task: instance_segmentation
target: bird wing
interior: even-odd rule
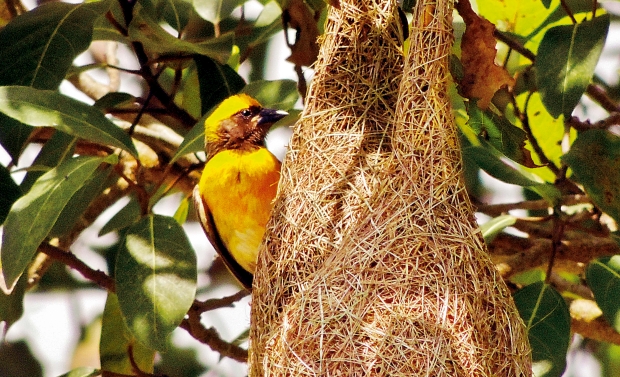
[[[226,266],[235,277],[247,290],[251,290],[253,278],[252,274],[244,269],[232,256],[222,241],[216,228],[210,211],[201,196],[199,187],[197,184],[193,191],[193,200],[199,218],[203,228],[209,240],[214,248],[223,260]]]

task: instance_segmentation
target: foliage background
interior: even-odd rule
[[[0,348],[0,376],[58,375],[77,366],[97,367],[120,374],[132,374],[132,362],[142,370],[174,376],[213,373],[242,376],[244,365],[230,359],[243,359],[242,343],[250,312],[247,296],[230,308],[209,309],[206,304],[225,305],[240,298],[216,300],[236,293],[236,285],[219,263],[212,264],[212,252],[194,220],[188,198],[204,160],[200,120],[225,96],[243,89],[266,105],[289,110],[299,108],[298,90],[303,93],[317,46],[312,44],[324,21],[325,5],[322,1],[142,0],[132,7],[129,2],[106,0],[77,5],[50,2],[17,19],[26,10],[20,2],[6,0],[3,4],[0,50],[0,143],[4,152],[0,173],[0,219],[3,223],[2,268],[5,294],[0,294],[0,318],[11,331]],[[460,83],[453,94],[455,113],[461,131],[469,190],[477,203],[483,231],[499,269],[515,293],[515,300],[529,329],[538,375],[562,375],[572,331],[584,335],[573,343],[572,357],[596,357],[601,364],[578,362],[582,368],[572,375],[620,375],[618,322],[620,266],[612,255],[618,253],[615,231],[619,217],[618,112],[617,47],[609,44],[594,75],[610,23],[614,28],[617,2],[599,3],[581,0],[534,0],[510,1],[480,0],[476,11],[498,27],[499,33],[460,3],[453,73]],[[29,331],[39,340],[50,337],[55,368],[42,371],[32,353],[42,355],[37,342],[20,340]],[[285,19],[291,48],[268,54],[268,42],[284,40],[281,20]],[[154,254],[175,260],[174,268],[139,262]],[[46,309],[62,300],[68,303],[57,317],[48,320]],[[81,336],[59,332],[61,322],[72,324]],[[191,345],[192,350],[170,344],[169,333]],[[146,250],[127,240],[151,240],[155,246]],[[104,310],[102,288],[119,294],[109,296]],[[157,329],[139,326],[145,319],[158,323]],[[63,341],[68,348],[75,342],[76,351],[58,352]],[[90,375],[92,368],[75,370],[75,376]],[[152,278],[161,283],[156,290],[147,284]],[[57,87],[87,105],[56,92]],[[118,53],[113,46],[100,40],[118,41]],[[295,113],[281,124],[292,124]],[[130,344],[134,360],[126,355]],[[219,335],[207,332],[214,325]],[[291,53],[289,66],[282,62]]]

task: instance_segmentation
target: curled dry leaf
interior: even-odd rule
[[[496,50],[496,41],[493,35],[495,27],[491,22],[478,16],[472,9],[468,1],[460,0],[455,6],[466,25],[466,30],[462,38],[461,47],[461,59],[464,75],[460,83],[463,96],[467,98],[479,98],[478,105],[481,109],[486,109],[497,90],[505,86],[513,86],[515,81],[504,68],[495,64]]]
[[[292,53],[287,60],[296,65],[301,66],[309,66],[313,64],[317,57],[319,48],[317,42],[319,31],[317,26],[318,12],[314,12],[305,4],[303,0],[291,0],[283,11],[282,17],[285,28],[290,27],[296,30],[296,36],[293,45],[289,42],[287,36],[287,43]]]

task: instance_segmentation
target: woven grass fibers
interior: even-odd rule
[[[284,166],[284,175],[259,265],[254,291],[251,363],[251,376],[531,376],[531,364],[526,334],[507,289],[487,255],[462,179],[459,144],[447,94],[448,58],[452,42],[451,16],[452,1],[417,0],[409,51],[401,74],[402,54],[394,34],[397,23],[393,1],[341,0],[341,10],[332,9],[307,107],[298,127]],[[376,31],[366,39],[363,30]]]
[[[269,338],[280,326],[279,315],[292,293],[301,290],[314,270],[322,265],[325,256],[338,249],[345,232],[358,218],[365,201],[373,191],[366,176],[374,176],[369,165],[373,158],[369,150],[376,150],[386,135],[385,129],[393,115],[403,66],[401,30],[398,23],[395,2],[378,0],[342,0],[340,10],[330,9],[324,35],[320,39],[321,46],[305,109],[296,127],[283,165],[279,191],[274,204],[273,216],[268,225],[263,249],[260,253],[253,291],[250,362],[250,375],[263,376],[262,364],[263,354]]]

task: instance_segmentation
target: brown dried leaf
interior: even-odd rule
[[[287,43],[292,53],[287,60],[296,65],[301,66],[309,66],[313,64],[317,57],[319,49],[317,42],[319,31],[317,25],[318,13],[313,13],[303,0],[291,0],[283,11],[282,16],[285,27],[290,27],[296,29],[296,38],[294,44],[290,43],[287,37]]]
[[[461,58],[464,74],[460,84],[463,96],[470,99],[479,98],[478,105],[481,109],[486,109],[497,90],[504,86],[513,86],[515,81],[504,68],[495,64],[496,50],[496,41],[493,35],[495,27],[491,22],[478,16],[472,9],[468,1],[460,0],[455,7],[466,23],[466,30],[462,38],[461,47]]]

